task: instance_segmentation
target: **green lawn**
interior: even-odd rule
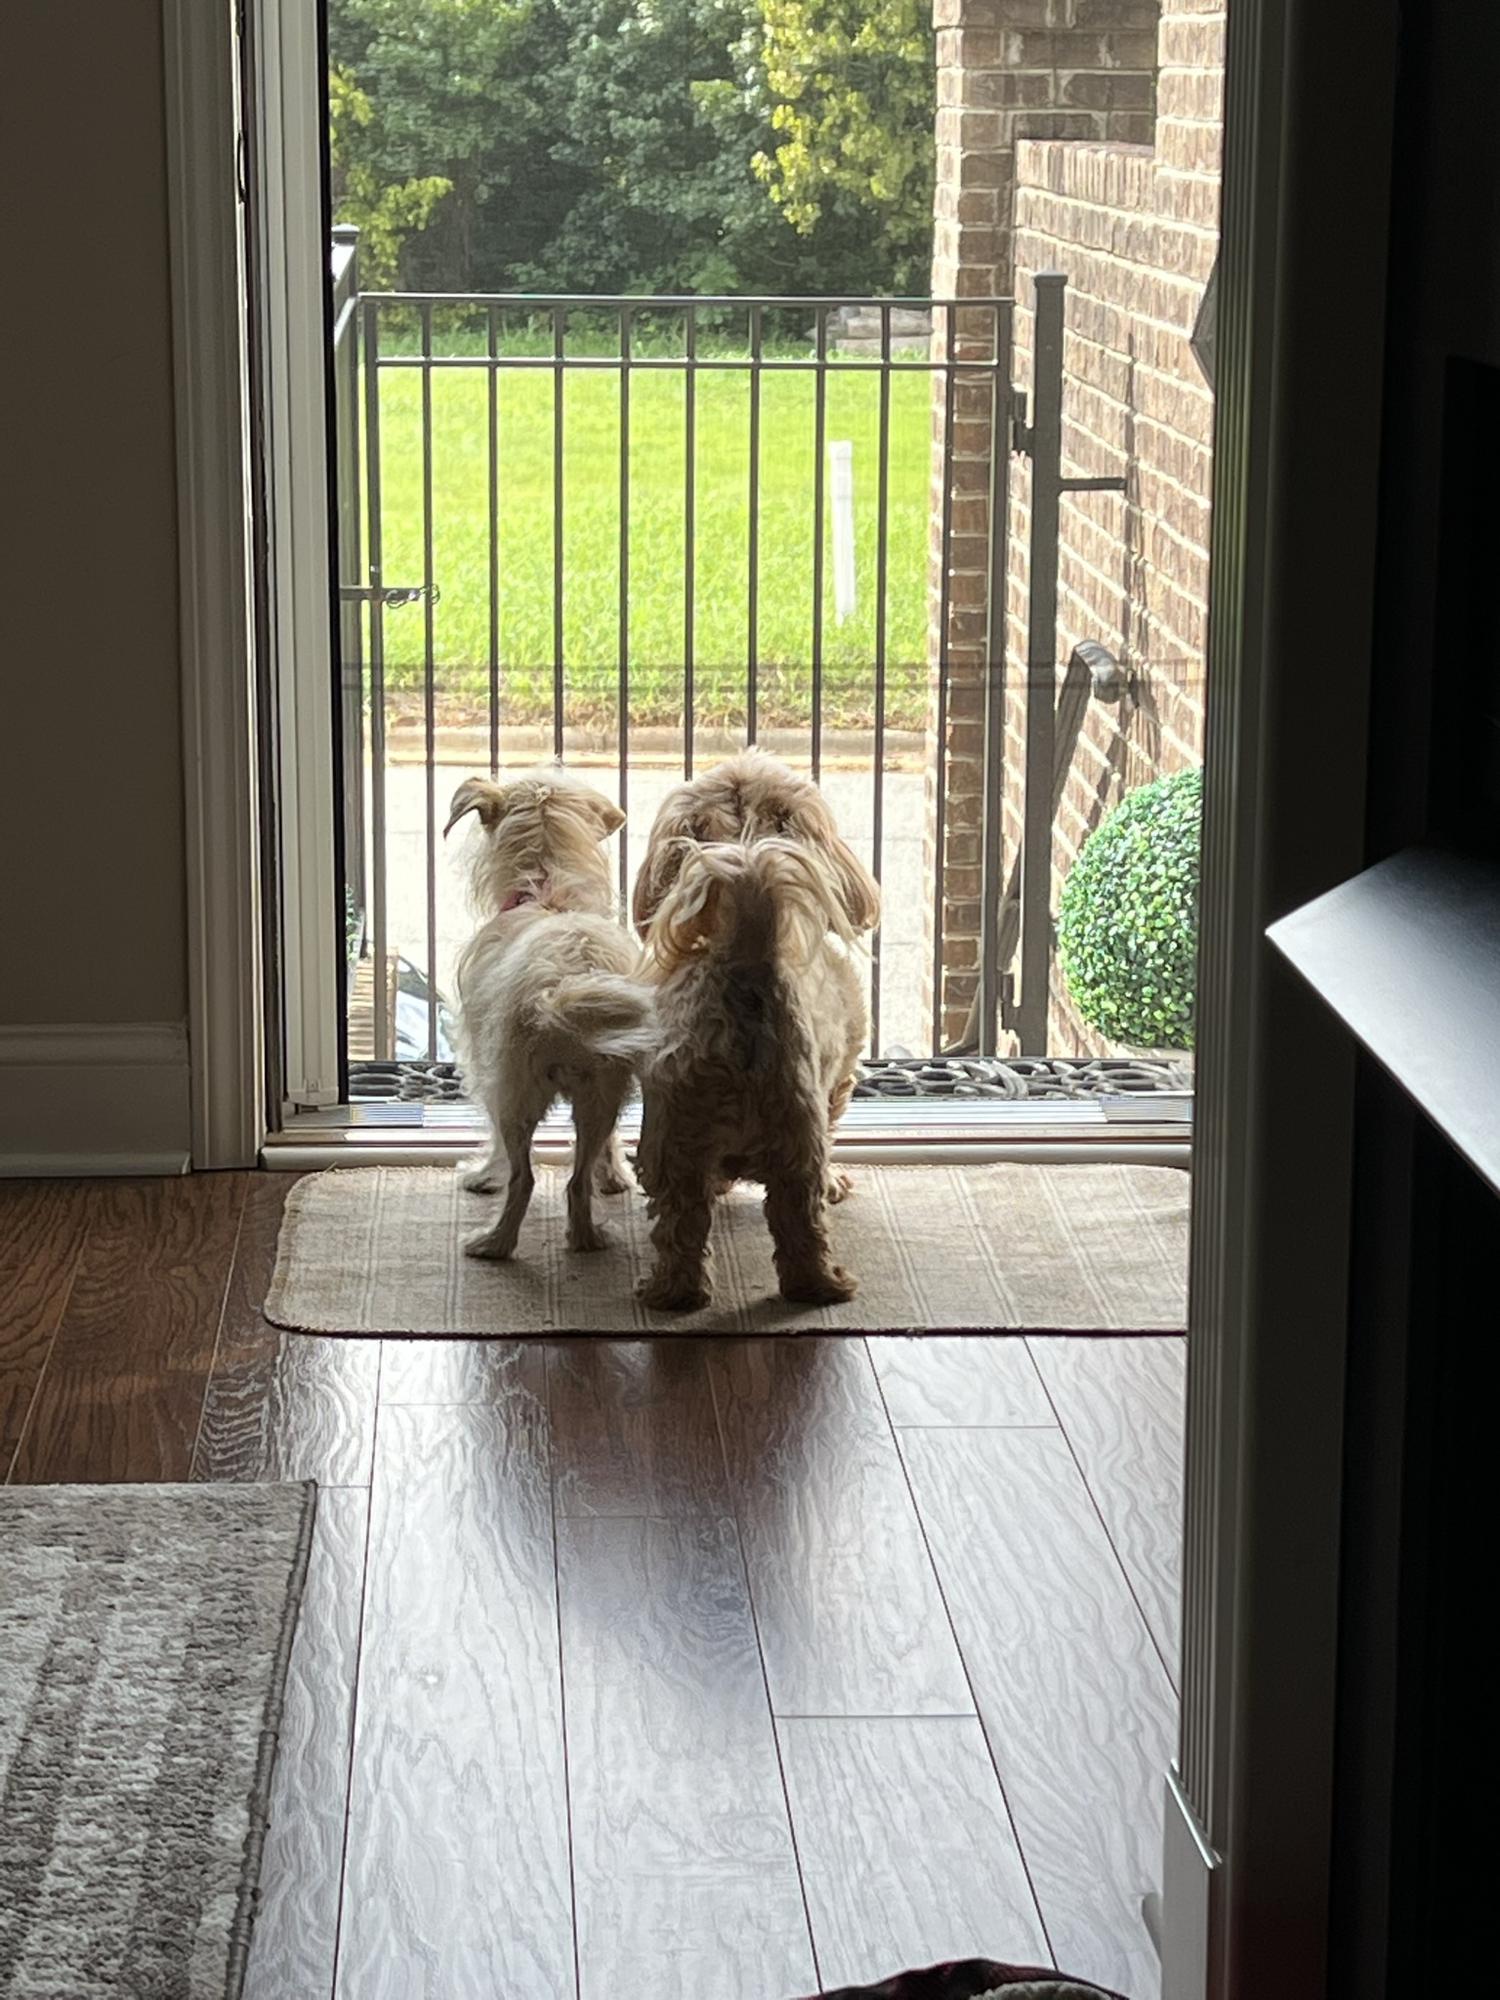
[[[565,688],[570,722],[610,726],[617,716],[620,650],[620,387],[616,371],[570,372],[564,391],[563,550]],[[631,375],[629,699],[633,723],[678,723],[683,715],[685,632],[684,381],[677,370]],[[503,722],[518,724],[551,716],[553,671],[553,384],[550,371],[501,371],[499,381],[499,658]],[[811,375],[763,376],[760,461],[759,718],[762,726],[806,724],[810,714],[813,575],[814,384]],[[694,669],[697,724],[743,722],[748,659],[749,391],[745,373],[702,372],[697,387]],[[484,699],[489,685],[490,622],[487,375],[483,368],[432,371],[436,686],[446,701]],[[877,376],[834,367],[827,383],[827,439],[853,442],[857,610],[842,626],[835,620],[831,510],[825,501],[824,719],[827,726],[868,727],[873,717],[879,411]],[[889,468],[888,723],[920,727],[924,711],[931,378],[916,372],[892,375]],[[381,379],[384,576],[392,585],[422,580],[421,374],[417,369],[383,369]],[[406,690],[422,686],[423,612],[416,604],[384,614],[388,686]]]

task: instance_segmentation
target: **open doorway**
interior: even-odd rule
[[[459,1144],[466,1115],[452,1041],[452,971],[468,916],[440,831],[458,778],[559,754],[593,772],[631,815],[618,863],[628,882],[667,785],[749,740],[816,774],[886,897],[870,956],[867,1065],[847,1131],[865,1137],[1181,1145],[1191,1110],[1192,978],[1211,460],[1212,297],[1222,19],[1136,3],[1015,45],[961,18],[930,33],[921,6],[887,8],[811,94],[799,77],[829,52],[751,7],[512,9],[490,39],[455,15],[415,39],[397,10],[334,5],[329,40],[333,230],[330,376],[337,421],[340,766],[330,806],[344,856],[333,924],[320,872],[303,867],[295,887],[328,960],[289,997],[288,1108],[349,1104],[354,1119]],[[472,115],[484,95],[534,107],[515,124]],[[1133,803],[1068,887],[1083,846],[1128,795]]]
[[[881,234],[875,184],[825,190],[855,206],[842,262],[793,220],[794,184],[777,176],[770,15],[758,7],[494,9],[515,29],[483,76],[553,100],[518,63],[533,28],[570,94],[667,36],[665,97],[682,100],[681,36],[736,16],[735,56],[690,99],[686,130],[745,108],[747,45],[766,124],[753,153],[701,150],[716,176],[732,158],[787,262],[697,263],[690,229],[638,233],[599,209],[602,141],[583,119],[465,175],[424,65],[431,37],[469,35],[476,11],[332,5],[333,227],[326,353],[335,415],[339,656],[323,798],[342,858],[336,935],[298,996],[344,1044],[339,1099],[304,1118],[293,1064],[288,1137],[416,1139],[430,1158],[465,1145],[473,1120],[453,1058],[450,975],[469,922],[441,838],[458,779],[562,755],[630,811],[616,866],[625,890],[666,786],[750,740],[814,774],[887,897],[868,972],[872,1039],[845,1139],[871,1149],[1045,1145],[1168,1158],[1187,1138],[1212,422],[1212,307],[1223,17],[1165,0],[1029,36],[998,1],[926,30],[918,6],[883,11],[916,27],[922,93],[850,91],[914,138],[908,177],[925,204],[898,251]],[[998,1923],[1017,1957],[1055,1962],[1136,1996],[1154,1993],[1161,1780],[1175,1729],[1183,1359],[1178,1335],[815,1341],[670,1362],[645,1341],[582,1357],[564,1346],[503,1384],[468,1354],[391,1352],[391,1505],[416,1506],[400,1461],[504,1443],[492,1421],[397,1414],[509,1401],[548,1428],[553,1561],[615,1562],[670,1600],[691,1566],[681,1523],[715,1520],[746,1580],[735,1616],[756,1647],[778,1781],[763,1801],[793,1862],[774,1887],[796,1953],[774,1961],[776,1990],[952,1950]],[[956,1797],[940,1779],[950,1737],[988,1835],[962,1849],[983,1888],[934,1898],[939,1917],[840,1938],[835,1906],[849,1882],[896,1859],[845,1841],[832,1801],[924,1796],[939,1827]],[[777,1665],[773,1619],[797,1623],[842,1578],[857,1622],[892,1604],[896,1648],[917,1645],[915,1678],[826,1678],[836,1633]],[[351,1883],[379,1866],[381,1774],[374,1749],[355,1781]],[[626,1484],[606,1505],[567,1488],[570,1449],[617,1451]],[[562,1671],[587,1679],[596,1629],[559,1584]],[[1039,1714],[1097,1744],[1079,1761],[1026,1736]],[[797,1524],[820,1491],[829,1496],[816,1558],[798,1568]],[[646,1871],[679,1902],[692,1842]],[[297,880],[327,931],[330,880],[302,865]],[[898,1846],[927,1835],[916,1810],[886,1828]],[[603,1842],[611,1800],[577,1798]],[[527,191],[560,196],[549,236]],[[643,1631],[625,1677],[660,1662]],[[589,1917],[572,1858],[569,1924]],[[634,127],[643,95],[595,122]],[[685,1501],[676,1484],[694,1459],[706,1484]],[[1026,1622],[1007,1686],[995,1666]],[[654,184],[633,164],[626,211]],[[743,1991],[774,1966],[736,1962]]]

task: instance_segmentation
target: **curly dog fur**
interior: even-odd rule
[[[880,887],[840,835],[831,810],[816,785],[754,747],[734,755],[706,773],[673,788],[659,807],[632,897],[632,916],[642,935],[679,871],[686,841],[699,843],[752,842],[768,836],[793,841],[823,858],[849,928],[858,933],[874,929],[880,918]]]
[[[688,843],[754,842],[769,836],[794,842],[822,860],[848,930],[859,934],[876,928],[881,916],[880,886],[841,836],[830,808],[817,786],[758,748],[750,748],[674,788],[663,800],[654,819],[647,850],[633,889],[632,916],[642,936],[677,877]],[[834,1082],[830,1094],[829,1125],[835,1126],[847,1107],[857,1078],[854,1061]],[[847,1177],[836,1177],[830,1184],[830,1199],[839,1200],[849,1189]],[[863,1041],[866,1018],[862,999],[859,1005],[859,1044]]]
[[[647,927],[645,976],[655,988],[658,1043],[643,1073],[645,1108],[637,1167],[650,1202],[655,1268],[639,1292],[645,1304],[659,1310],[692,1310],[709,1302],[708,1237],[714,1199],[736,1178],[761,1181],[781,1293],[790,1300],[824,1304],[852,1297],[856,1283],[832,1260],[825,1210],[830,1193],[830,1111],[853,1067],[865,1033],[864,992],[849,949],[855,937],[838,869],[814,848],[782,836],[753,842],[677,843]]]

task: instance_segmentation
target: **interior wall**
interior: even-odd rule
[[[9,84],[0,144],[6,200],[7,574],[0,596],[0,788],[7,854],[0,872],[0,1027],[181,1022],[186,1010],[184,847],[179,718],[177,549],[160,0],[116,0],[79,9],[47,0],[10,0],[0,14],[0,63]]]

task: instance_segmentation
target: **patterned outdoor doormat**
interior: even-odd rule
[[[636,1281],[651,1267],[645,1202],[637,1193],[595,1204],[614,1236],[609,1250],[582,1256],[564,1248],[563,1171],[542,1169],[515,1260],[499,1264],[465,1257],[461,1243],[494,1213],[497,1198],[464,1192],[452,1170],[437,1167],[334,1169],[302,1180],[288,1198],[266,1316],[278,1326],[319,1333],[513,1336],[832,1332],[1158,1332],[1184,1328],[1190,1180],[1178,1168],[1098,1165],[999,1164],[856,1167],[853,1195],[830,1213],[835,1256],[860,1282],[850,1303],[821,1309],[790,1305],[778,1295],[759,1189],[740,1187],[717,1205],[713,1237],[714,1303],[702,1312],[678,1316],[647,1312],[635,1298]]]
[[[0,1496],[0,1996],[67,1996],[67,2000],[236,2000],[242,1989],[288,1656],[304,1579],[315,1497],[313,1486],[210,1486],[11,1487]]]

